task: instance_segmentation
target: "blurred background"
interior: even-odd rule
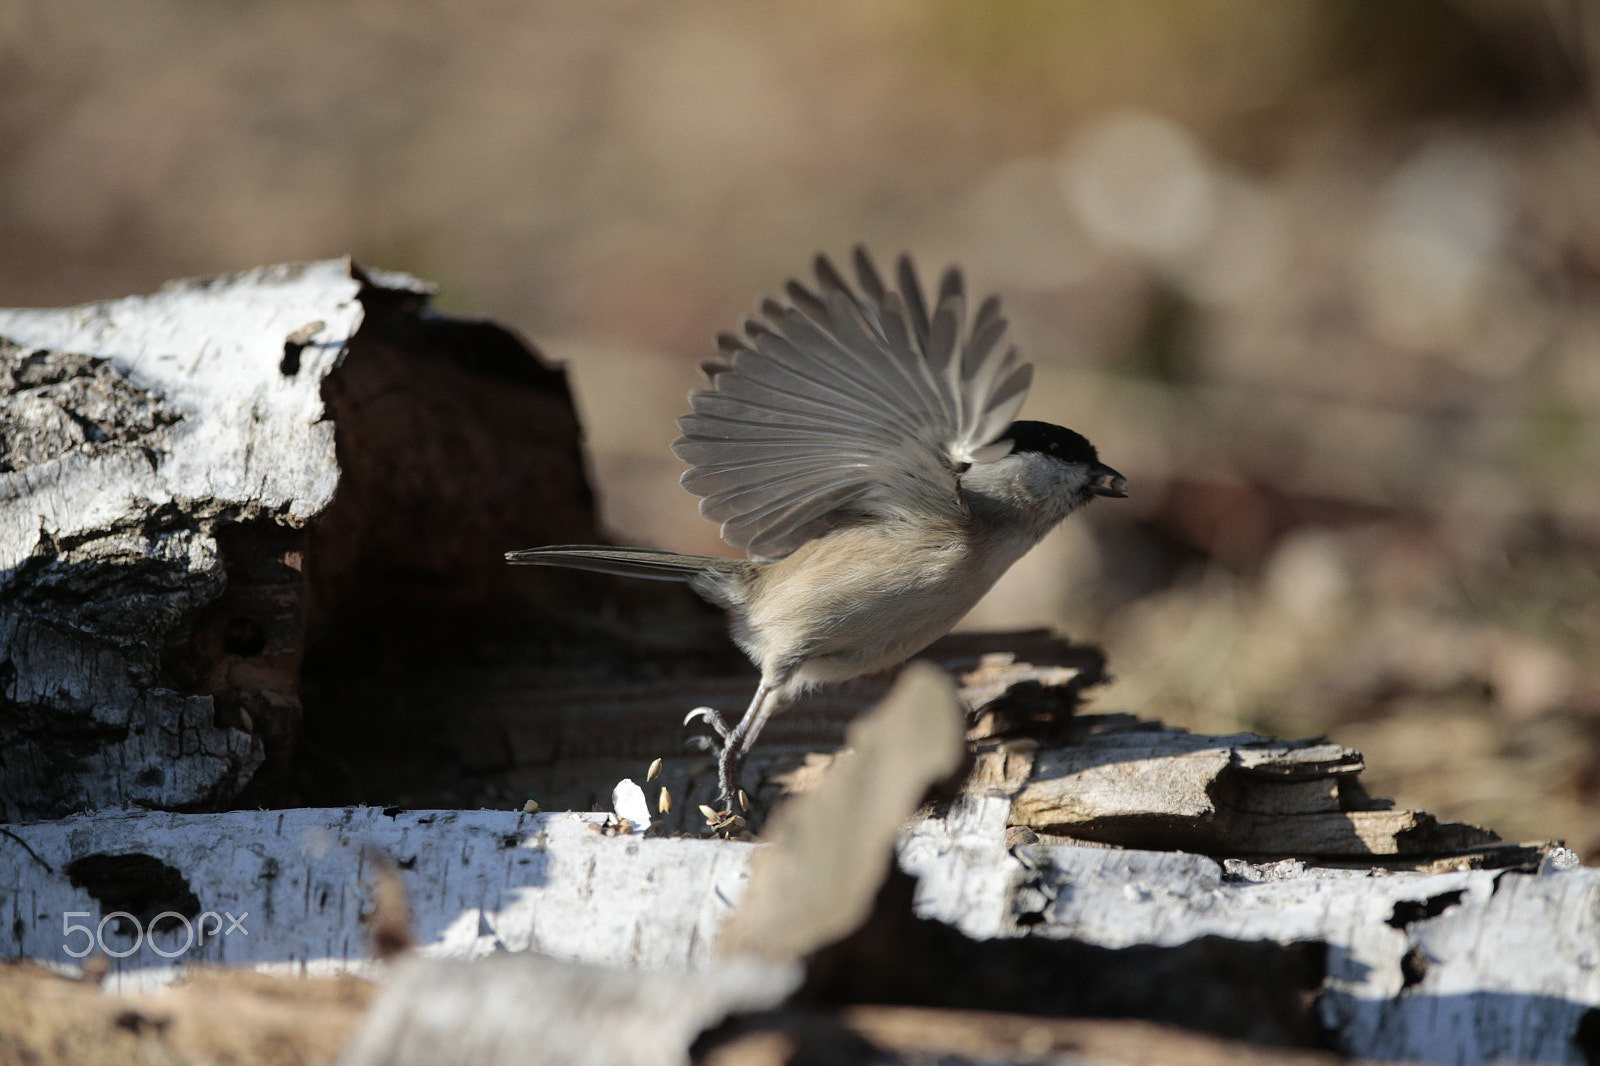
[[[1025,414],[1080,429],[1131,482],[1131,499],[1098,503],[1027,558],[968,621],[972,627],[1048,624],[1107,647],[1116,680],[1094,703],[1212,732],[1325,733],[1368,754],[1370,790],[1519,839],[1563,837],[1592,860],[1600,852],[1600,8],[1581,0],[1006,2],[927,0],[856,4],[425,2],[421,0],[10,0],[0,7],[0,305],[58,305],[148,291],[167,279],[340,254],[440,281],[442,308],[511,325],[572,371],[607,525],[621,541],[726,553],[681,489],[668,446],[714,329],[729,328],[819,251],[913,252],[927,276],[959,261],[977,293],[999,292],[1038,377]]]

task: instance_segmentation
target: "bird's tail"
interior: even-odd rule
[[[563,545],[515,551],[506,554],[507,561],[514,564],[549,565],[618,575],[660,580],[692,581],[703,576],[713,578],[727,575],[747,564],[743,561],[640,548],[584,545]]]

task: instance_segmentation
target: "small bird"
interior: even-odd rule
[[[701,364],[710,386],[693,392],[672,451],[690,466],[680,479],[731,546],[747,551],[748,559],[708,557],[633,547],[556,546],[509,552],[508,561],[688,583],[698,594],[729,612],[734,639],[762,672],[753,700],[733,729],[709,707],[695,709],[721,737],[718,761],[720,800],[731,810],[742,764],[768,719],[810,688],[894,667],[948,632],[1015,562],[1061,520],[1097,496],[1125,497],[1126,479],[1099,459],[1092,443],[1071,429],[1036,421],[1014,421],[1031,383],[1032,367],[1001,342],[1006,328],[997,296],[982,302],[967,328],[963,278],[954,267],[944,274],[930,309],[909,257],[897,261],[897,289],[887,286],[865,250],[855,249],[856,291],[824,255],[815,260],[816,289],[790,280],[787,304],[768,298],[739,335],[718,335],[719,358]]]

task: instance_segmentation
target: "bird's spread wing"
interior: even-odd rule
[[[966,302],[961,275],[953,269],[944,274],[932,307],[926,302],[909,258],[898,261],[897,289],[886,286],[865,251],[856,249],[857,293],[824,256],[815,261],[816,291],[792,280],[787,286],[788,304],[768,299],[740,336],[718,336],[722,357],[703,366],[712,384],[691,394],[693,413],[678,419],[683,432],[672,448],[690,466],[681,483],[701,498],[700,513],[722,523],[723,539],[759,559],[778,559],[839,521],[840,513],[899,513],[956,507],[957,475],[970,463],[996,460],[1010,449],[996,442],[1016,416],[1031,382],[1031,366],[1001,344],[1006,325],[995,297],[984,301],[965,330]]]

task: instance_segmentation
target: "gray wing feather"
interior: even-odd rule
[[[718,335],[718,358],[702,364],[711,385],[691,394],[692,413],[678,420],[683,433],[672,448],[690,466],[681,483],[701,498],[701,514],[722,523],[723,538],[756,558],[777,559],[843,519],[845,513],[948,512],[957,506],[956,477],[967,464],[998,459],[1009,447],[995,444],[1019,411],[1031,380],[1031,367],[1001,345],[1006,326],[997,297],[983,300],[965,333],[966,299],[961,275],[953,269],[944,274],[930,309],[909,258],[900,257],[895,274],[899,289],[890,289],[862,248],[852,257],[858,286],[854,289],[825,256],[815,261],[815,290],[796,280],[785,285],[788,304],[766,299],[740,335]]]

